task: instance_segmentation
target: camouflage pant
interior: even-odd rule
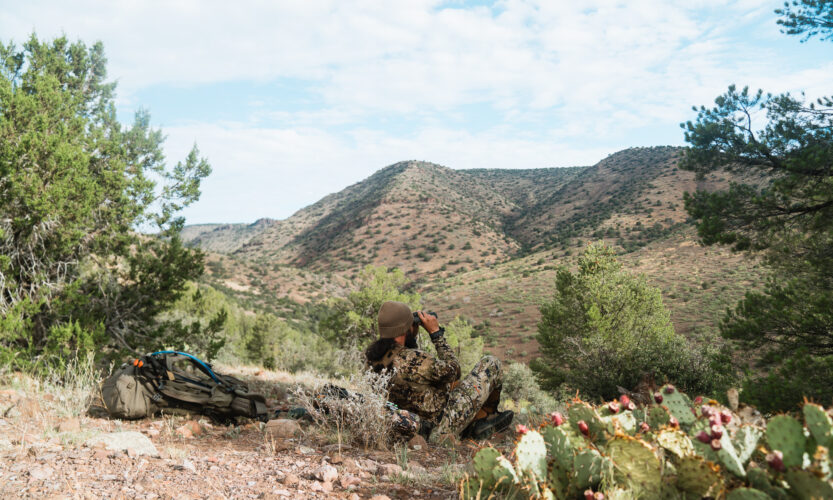
[[[501,363],[495,356],[485,356],[477,363],[469,374],[460,381],[459,385],[451,390],[441,420],[431,432],[430,440],[435,443],[442,435],[453,434],[456,438],[471,423],[492,392],[502,387],[502,374]]]

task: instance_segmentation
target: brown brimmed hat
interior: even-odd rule
[[[389,339],[399,337],[406,334],[413,324],[413,315],[408,305],[401,302],[391,301],[384,302],[379,310],[378,319],[379,331],[381,339]]]

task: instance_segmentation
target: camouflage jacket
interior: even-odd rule
[[[447,343],[444,337],[440,336],[433,342],[438,354],[436,358],[422,350],[412,349],[397,345],[376,362],[367,362],[368,368],[377,370],[384,369],[393,371],[390,383],[390,393],[388,399],[399,407],[417,414],[423,419],[436,423],[441,417],[453,382],[459,380],[461,373],[460,366],[452,350]]]

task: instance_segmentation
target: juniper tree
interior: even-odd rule
[[[186,282],[202,274],[202,254],[184,247],[178,235],[183,223],[176,213],[199,197],[200,180],[210,173],[210,166],[195,147],[184,160],[169,168],[162,153],[163,134],[151,128],[148,112],[137,112],[132,126],[124,127],[117,121],[114,103],[115,84],[107,81],[105,52],[100,42],[88,47],[83,42],[69,43],[65,37],[43,42],[33,35],[20,47],[0,43],[0,358],[17,366],[64,358],[77,349],[91,349],[109,344],[123,348],[144,349],[177,344],[184,338],[202,334],[202,329],[178,320],[164,319],[163,311],[184,292]],[[138,234],[138,227],[155,229],[156,236]],[[221,317],[211,325],[216,329]]]

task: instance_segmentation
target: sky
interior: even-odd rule
[[[196,144],[214,168],[211,176],[203,181],[201,199],[184,211],[188,224],[250,222],[262,217],[282,219],[325,196],[363,179],[382,167],[404,160],[425,160],[453,168],[530,168],[590,165],[628,146],[684,145],[680,123],[697,117],[691,106],[708,105],[732,83],[777,93],[805,91],[808,97],[827,95],[833,74],[830,44],[781,35],[773,12],[783,1],[641,0],[613,1],[507,0],[503,1],[369,0],[215,1],[211,0],[29,1],[0,0],[0,40],[22,42],[34,31],[43,40],[64,34],[72,40],[104,42],[110,79],[117,81],[118,120],[130,124],[137,109],[149,109],[153,126],[166,133],[165,153],[173,165]]]

